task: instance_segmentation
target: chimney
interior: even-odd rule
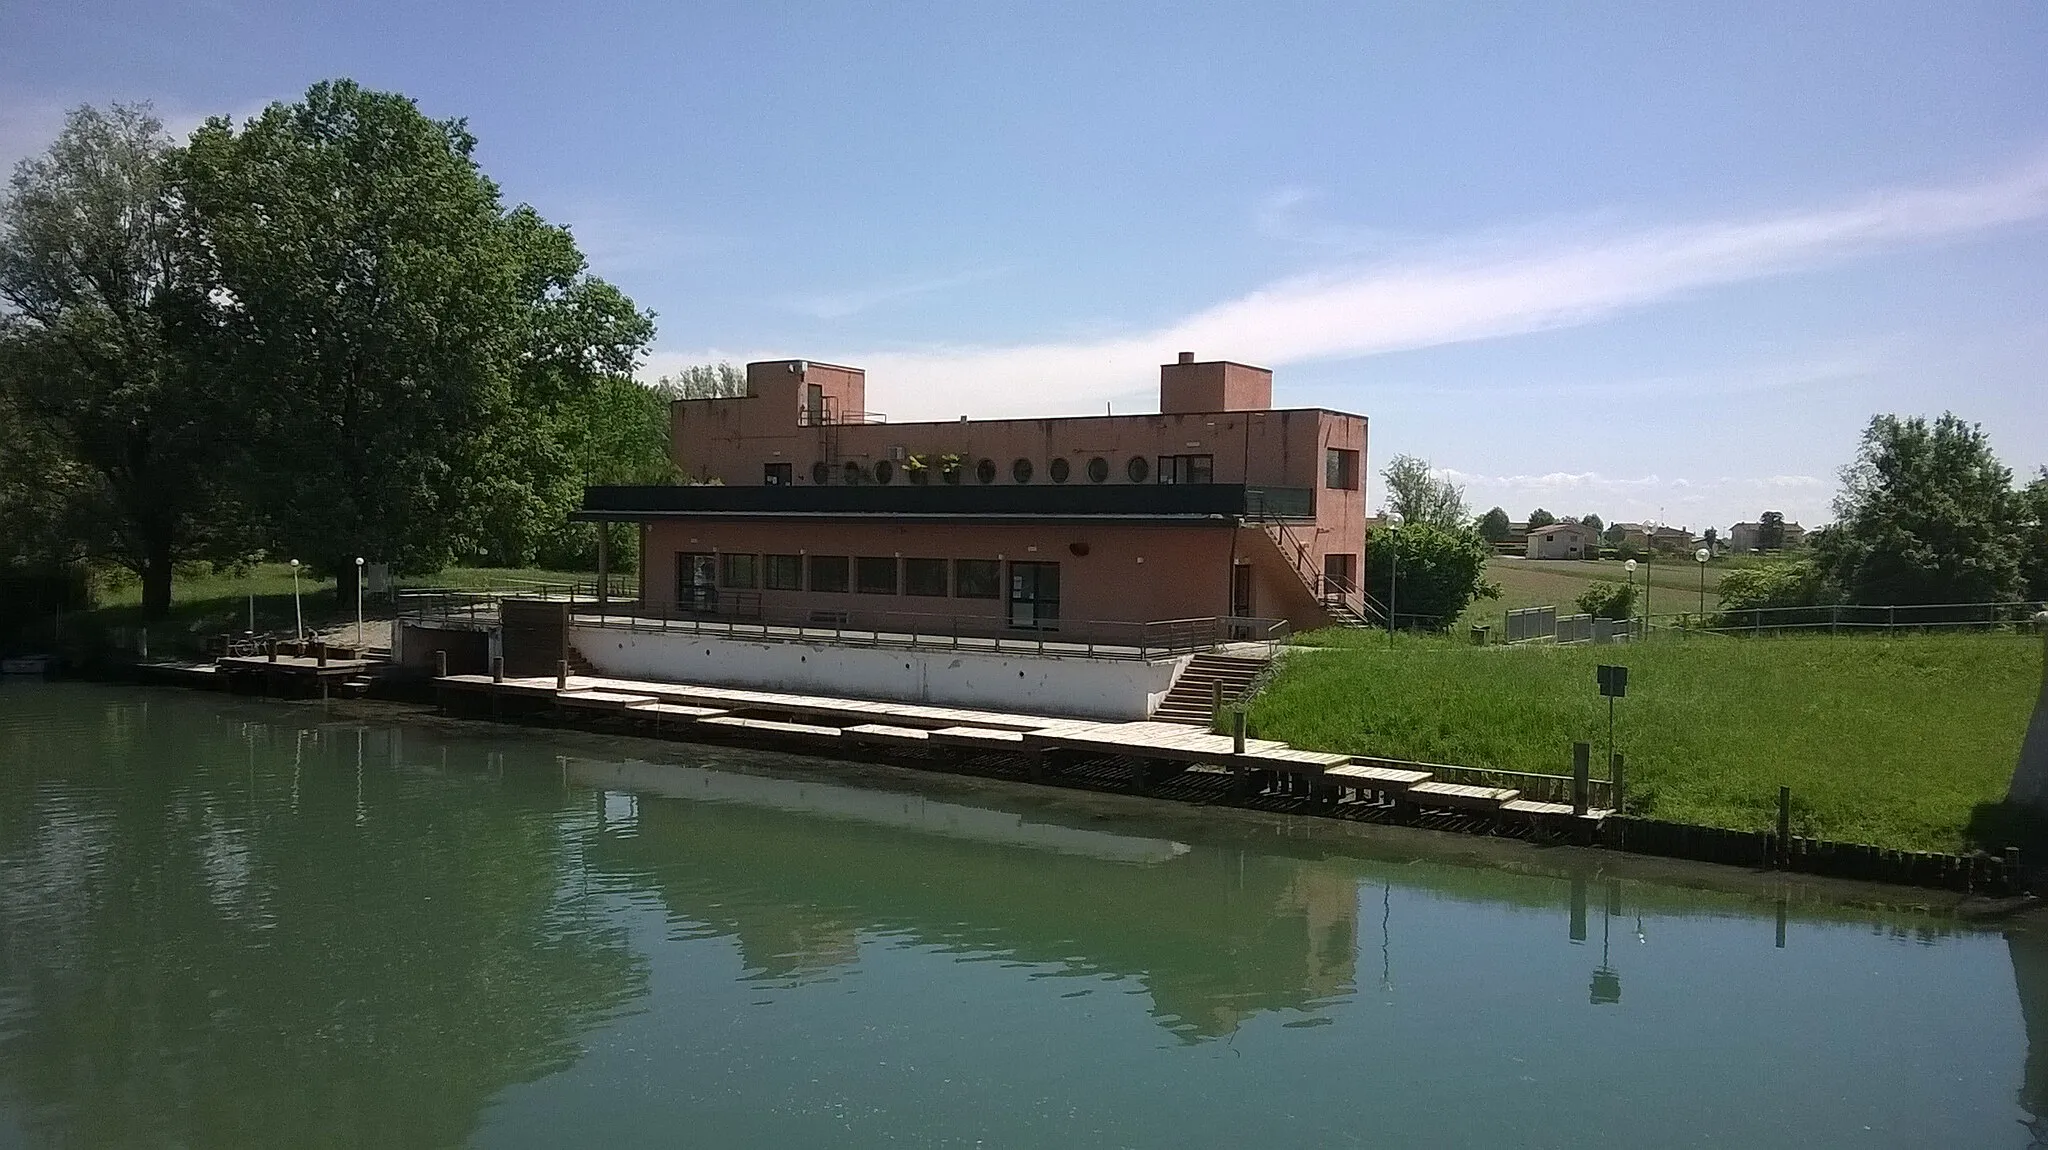
[[[1178,364],[1191,364],[1195,362],[1194,353],[1190,351],[1183,351],[1178,354]]]

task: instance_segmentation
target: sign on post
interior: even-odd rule
[[[1627,693],[1629,670],[1627,666],[1611,665],[1597,665],[1596,674],[1600,695],[1611,698],[1625,697]]]

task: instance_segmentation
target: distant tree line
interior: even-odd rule
[[[20,163],[0,201],[0,566],[114,563],[140,577],[146,612],[166,610],[178,564],[299,557],[352,597],[357,555],[410,574],[465,560],[505,566],[587,564],[595,539],[565,522],[586,483],[668,480],[667,398],[733,387],[730,365],[692,370],[664,391],[637,384],[632,373],[654,334],[653,316],[589,270],[571,234],[524,205],[508,206],[474,159],[475,140],[461,120],[430,120],[410,99],[340,81],[315,84],[299,102],[274,104],[241,126],[215,117],[178,143],[145,105],[76,109],[46,153]]]

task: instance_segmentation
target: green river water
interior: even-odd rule
[[[2048,1095],[2048,929],[2025,921],[1986,926],[1827,902],[1810,886],[1697,889],[1629,877],[1631,864],[1590,852],[1513,850],[1487,863],[1476,840],[1185,808],[758,753],[135,688],[10,682],[0,686],[0,1145],[61,1146],[1693,1146],[2025,1146]]]

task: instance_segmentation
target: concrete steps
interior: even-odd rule
[[[1244,696],[1257,676],[1268,665],[1265,659],[1205,653],[1196,656],[1175,682],[1152,716],[1153,721],[1209,728],[1215,719],[1215,685],[1221,683],[1224,702],[1233,702]]]

